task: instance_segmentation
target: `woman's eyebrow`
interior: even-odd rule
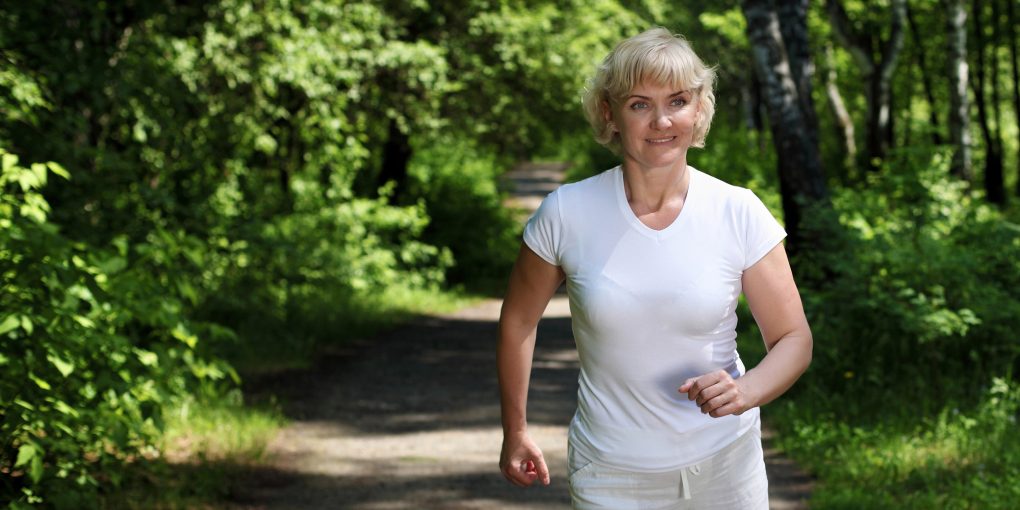
[[[647,100],[651,100],[651,97],[636,94],[632,94],[627,96],[626,100],[629,100],[633,98],[637,98]],[[674,92],[667,96],[671,98],[685,93],[690,93],[692,89],[687,89]]]

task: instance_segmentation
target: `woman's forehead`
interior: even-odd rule
[[[663,92],[667,90],[670,94],[675,93],[689,91],[693,89],[692,83],[682,80],[674,80],[666,81],[651,79],[644,79],[639,81],[632,87],[631,92],[643,90]]]
[[[629,91],[622,91],[621,99],[633,96],[671,96],[679,93],[688,92],[694,92],[695,88],[692,83],[684,80],[661,80],[650,77],[638,81]]]

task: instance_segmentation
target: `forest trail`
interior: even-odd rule
[[[283,374],[254,381],[253,392],[279,394],[291,423],[270,443],[266,466],[251,469],[250,475],[229,491],[234,509],[570,509],[566,477],[566,428],[576,404],[578,360],[573,341],[566,295],[557,295],[548,307],[539,327],[529,402],[529,431],[543,450],[551,471],[551,486],[520,489],[503,480],[497,466],[502,437],[495,366],[495,342],[501,301],[492,299],[448,315],[421,317],[386,334],[325,354],[316,368],[300,373]],[[805,508],[811,480],[766,444],[771,504],[774,510]],[[516,185],[509,204],[533,210],[544,196],[562,181],[562,165],[529,164],[507,174]]]

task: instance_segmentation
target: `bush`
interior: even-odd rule
[[[449,249],[455,262],[448,274],[451,282],[461,284],[470,282],[483,285],[487,283],[500,287],[504,284],[517,253],[522,227],[502,204],[503,197],[497,186],[497,181],[508,163],[461,140],[454,140],[441,136],[436,139],[419,141],[409,172],[412,181],[410,196],[424,202],[431,221],[423,236],[424,242]]]
[[[153,441],[162,426],[161,408],[189,392],[216,392],[216,382],[232,374],[230,367],[198,355],[195,325],[183,315],[188,292],[186,268],[198,269],[200,256],[186,235],[154,230],[146,242],[130,245],[122,238],[106,249],[68,241],[47,218],[49,206],[39,193],[51,173],[69,179],[69,175],[55,163],[18,166],[18,157],[0,150],[3,163],[0,178],[0,299],[0,365],[5,373],[0,383],[0,437],[4,438],[0,452],[1,496],[22,504],[43,503],[57,507],[76,508],[83,504],[79,496],[118,486],[126,463],[154,452]]]
[[[995,377],[978,395],[975,405],[966,411],[951,405],[930,417],[892,417],[886,422],[864,426],[834,415],[818,400],[780,405],[775,415],[784,426],[777,436],[781,448],[789,452],[822,480],[812,495],[811,507],[821,509],[864,508],[955,508],[1012,509],[1020,495],[1020,440],[1014,432],[1020,412],[1020,384]]]
[[[217,292],[209,294],[198,311],[200,316],[235,331],[243,343],[223,344],[219,353],[247,368],[265,368],[265,362],[299,366],[306,363],[321,344],[338,340],[358,324],[358,314],[365,313],[361,303],[378,303],[373,298],[394,286],[407,290],[437,290],[444,284],[446,271],[453,262],[449,250],[422,242],[422,233],[429,223],[422,204],[398,208],[387,204],[387,192],[377,199],[347,198],[332,205],[323,204],[274,217],[262,223],[241,224],[221,241],[217,279],[222,283]]]
[[[937,411],[947,400],[972,398],[980,381],[1010,373],[1020,357],[1020,346],[1013,339],[1020,322],[1020,234],[995,211],[965,189],[965,184],[949,178],[947,156],[902,152],[889,169],[869,175],[865,188],[837,190],[832,200],[843,231],[831,233],[828,250],[798,261],[806,273],[827,273],[831,278],[815,288],[805,289],[805,304],[816,339],[816,356],[809,374],[812,385],[854,397],[838,404],[847,415],[859,415],[862,409],[883,402],[891,393],[912,395],[911,405],[899,410],[913,413],[917,405],[931,404],[929,411]],[[808,217],[808,228],[822,220]]]

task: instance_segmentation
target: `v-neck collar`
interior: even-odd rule
[[[621,213],[630,225],[640,233],[657,241],[661,241],[673,235],[681,226],[685,222],[685,218],[691,215],[689,211],[692,205],[692,198],[697,196],[697,182],[700,178],[698,170],[688,165],[686,170],[690,173],[687,195],[684,204],[676,218],[667,226],[660,230],[653,229],[641,221],[631,208],[627,199],[622,166],[617,166],[614,170],[614,183],[618,205]]]

